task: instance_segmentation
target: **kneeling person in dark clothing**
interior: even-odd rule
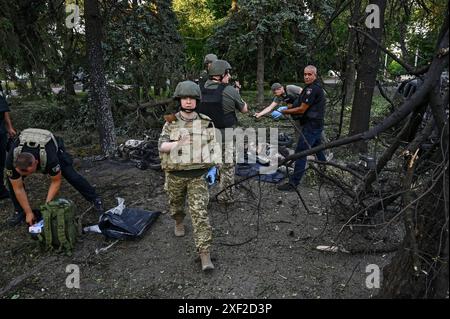
[[[6,161],[6,173],[8,177],[8,185],[13,203],[16,211],[8,222],[12,226],[19,224],[24,220],[29,224],[33,224],[35,217],[30,206],[24,184],[24,178],[38,171],[49,175],[51,179],[51,183],[46,198],[46,203],[52,201],[60,190],[61,182],[63,177],[88,201],[93,203],[95,209],[99,212],[103,212],[103,206],[102,201],[88,181],[75,171],[72,165],[73,161],[71,155],[65,151],[63,140],[60,138],[56,139],[50,131],[39,129],[26,129],[20,135],[13,144],[9,150]]]

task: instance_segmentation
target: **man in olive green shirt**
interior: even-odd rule
[[[225,137],[225,128],[234,128],[237,124],[236,110],[242,113],[248,113],[248,106],[242,99],[237,88],[230,85],[231,75],[231,66],[227,61],[221,60],[215,60],[212,64],[209,70],[209,79],[202,90],[202,99],[198,111],[210,117],[214,123],[215,127],[221,130],[222,140],[221,138],[222,148],[222,162],[219,166],[220,181],[219,188],[219,201],[228,203],[233,201],[232,192],[230,186],[234,184],[235,167],[234,162],[234,142],[226,142]],[[232,163],[228,160],[232,158]]]
[[[300,96],[302,89],[301,87],[294,85],[287,85],[286,88],[279,83],[272,83],[271,90],[274,96],[271,104],[263,109],[261,112],[255,113],[255,118],[259,118],[269,113],[270,113],[274,119],[280,118],[282,114],[277,110],[279,112],[273,112],[274,109],[279,106],[286,103],[287,104],[289,103],[285,101],[289,98],[291,104],[296,98]]]

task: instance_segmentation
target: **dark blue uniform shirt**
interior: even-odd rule
[[[326,101],[324,92],[322,88],[319,84],[317,80],[312,83],[306,86],[301,93],[300,102],[305,103],[309,105],[309,107],[305,114],[308,119],[320,120],[324,120],[325,111],[325,107]]]

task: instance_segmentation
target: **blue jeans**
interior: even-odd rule
[[[302,127],[302,135],[300,135],[298,143],[295,152],[298,153],[309,149],[317,146],[321,144],[321,140],[323,128],[323,125],[313,121],[309,121]],[[299,184],[305,172],[306,162],[306,157],[302,157],[297,159],[295,163],[294,173],[290,178],[290,183],[296,186]],[[327,161],[323,151],[319,151],[316,155],[319,161]]]

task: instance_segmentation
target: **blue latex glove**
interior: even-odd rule
[[[282,117],[283,114],[281,112],[277,111],[273,111],[271,114],[272,118],[275,119],[280,119],[278,118]]]
[[[282,110],[286,110],[289,108],[286,106],[281,106],[279,107],[278,107],[277,111],[280,112],[284,111]]]
[[[206,179],[208,183],[208,185],[213,186],[217,179],[217,169],[214,165],[213,167],[211,167],[206,175]]]

